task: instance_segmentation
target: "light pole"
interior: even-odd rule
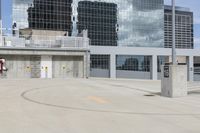
[[[172,0],[172,61],[173,65],[177,65],[176,56],[176,32],[175,34],[176,30],[175,25],[176,25],[176,21],[175,8],[175,0]]]
[[[176,44],[175,28],[176,21],[175,12],[175,0],[171,0],[172,4],[172,64],[164,66],[163,69],[162,73],[161,88],[161,94],[162,96],[174,98],[175,97],[183,97],[188,95],[187,82],[187,65],[178,65],[176,61]]]

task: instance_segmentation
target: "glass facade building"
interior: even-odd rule
[[[35,29],[54,30],[64,31],[68,31],[71,36],[72,28],[72,23],[71,18],[72,14],[72,10],[71,3],[72,5],[72,0],[34,0],[33,3],[33,4],[28,10],[28,16],[29,28]]]
[[[151,68],[151,56],[137,56],[129,55],[131,56],[123,55],[118,55],[117,58],[117,64],[116,69],[119,70],[131,71],[135,71],[150,72]]]
[[[91,45],[104,46],[117,46],[117,42],[118,38],[117,33],[117,5],[113,3],[99,2],[84,1],[80,1],[78,4],[78,23],[77,21],[78,32],[81,33],[83,29],[88,29],[88,36],[91,40]]]
[[[13,0],[13,25],[19,29],[31,28],[38,29],[62,30],[66,30],[74,35],[84,28],[87,28],[87,23],[94,23],[93,31],[96,32],[96,37],[106,41],[100,43],[100,45],[107,46],[105,45],[114,46],[118,45],[121,46],[150,47],[164,47],[164,4],[163,0],[104,0],[104,2],[93,2],[96,0],[87,0],[89,1],[81,0],[17,0]],[[101,33],[102,28],[100,25],[100,23],[110,27],[105,27]],[[90,11],[94,11],[96,13],[91,14]],[[80,18],[78,13],[80,13],[80,16],[85,16]],[[91,38],[96,38],[92,36],[91,36]]]
[[[120,36],[122,43],[123,44],[131,46],[146,47],[163,47],[164,45],[164,34],[163,13],[163,9],[164,1],[162,0],[132,0],[130,4],[128,3],[126,4],[130,6],[126,9],[129,9],[130,13],[126,13],[130,16],[126,20],[128,24],[125,30],[129,30],[130,34],[127,36]],[[122,24],[124,20],[122,18],[121,22]],[[123,11],[121,15],[125,14]]]
[[[158,56],[157,59],[157,72],[159,72],[160,74],[161,70],[161,66],[164,65],[166,64],[164,63],[168,63],[169,57],[165,56]]]
[[[107,32],[107,34],[114,34],[114,38],[112,35],[108,35],[114,40],[116,39],[115,33],[116,30],[117,34],[117,38],[118,40],[117,44],[120,46],[144,47],[164,47],[164,0],[104,0],[104,1],[101,5],[100,2],[94,6],[94,3],[89,5],[90,4],[86,5],[87,9],[88,12],[90,8],[91,10],[92,8],[95,12],[96,13],[92,16],[98,18],[99,22],[105,22],[105,19],[112,21],[112,23],[110,23],[113,27],[112,31],[115,31],[113,32]],[[80,0],[73,0],[73,4],[77,10],[78,6],[82,5],[77,3],[87,3],[88,1],[87,2]],[[84,23],[85,22],[89,22],[94,21],[90,15],[90,12],[83,14],[84,15],[90,19],[85,19]],[[107,14],[103,15],[102,11],[103,12],[108,12],[106,11],[111,11],[113,12],[111,16]],[[77,23],[79,23],[78,17],[78,11],[75,11],[75,15],[77,19]],[[114,7],[117,7],[117,25],[116,22],[115,17],[116,11]],[[99,37],[103,38],[100,31],[98,35]],[[107,5],[112,4],[114,5],[110,7],[105,5],[107,4]],[[106,43],[101,45],[106,46]],[[98,31],[98,27],[97,26],[96,31]],[[105,6],[102,6],[104,2]],[[92,1],[96,1],[94,0],[89,0]],[[114,27],[115,24],[115,29]]]
[[[127,78],[144,79],[151,79],[152,75],[151,76],[152,68],[152,58],[151,56],[131,55],[117,55],[116,58],[116,70],[117,78]]]
[[[116,47],[119,53],[115,53],[115,57],[112,52],[110,53],[101,53],[97,50],[91,51],[90,61],[91,75],[101,75],[101,77],[109,77],[112,69],[116,62],[116,77],[123,78],[127,77],[134,78],[151,79],[152,75],[152,63],[157,61],[157,72],[161,71],[161,66],[165,61],[167,57],[163,57],[159,54],[158,60],[150,54],[138,55],[131,52],[124,54],[124,52],[120,53],[121,49],[121,46],[126,47],[137,47],[166,48],[170,48],[172,43],[171,24],[171,8],[164,8],[164,0],[105,0],[101,1],[97,0],[13,0],[13,28],[19,29],[27,29],[25,28],[43,30],[64,31],[68,31],[68,36],[76,36],[84,30],[88,30],[88,35],[91,41],[91,46],[104,46],[100,47],[100,51],[107,46],[114,46],[107,49]],[[176,29],[176,39],[177,48],[193,48],[193,16],[192,12],[180,9],[176,13],[176,22],[177,20]],[[114,59],[115,63],[112,63]],[[95,47],[90,48],[94,49]]]
[[[90,68],[90,76],[95,77],[100,77],[109,78],[110,76],[110,55],[102,55],[94,54],[96,55],[91,55],[90,58],[90,63],[91,61]]]
[[[109,70],[110,68],[110,56],[108,55],[91,55],[91,68],[96,69],[102,69]]]
[[[72,28],[72,18],[71,20],[72,14],[72,0],[13,0],[13,28],[19,29],[27,29],[25,28],[44,30],[63,31],[67,31],[71,36]]]
[[[194,48],[193,31],[193,14],[189,9],[180,7],[176,7],[176,48],[187,49],[192,49]],[[165,6],[164,14],[164,18],[165,34],[164,32],[165,38],[165,48],[171,48],[172,46],[172,13],[171,6]]]

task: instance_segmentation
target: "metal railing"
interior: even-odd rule
[[[46,35],[14,35],[10,33],[2,36],[2,43],[1,47],[20,47],[37,48],[89,48],[89,38],[85,37],[78,37],[68,36]]]
[[[22,35],[24,36],[3,36],[3,45],[1,46],[8,47],[22,47],[39,48],[89,48],[89,39],[87,38],[81,37],[77,37],[59,36],[26,36]]]

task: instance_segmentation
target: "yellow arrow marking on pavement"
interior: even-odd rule
[[[95,103],[103,104],[108,103],[108,101],[100,97],[94,96],[90,96],[86,98],[89,100],[97,102]]]

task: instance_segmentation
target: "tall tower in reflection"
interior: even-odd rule
[[[104,2],[98,2],[84,1],[80,1],[78,4],[78,21],[77,25],[79,34],[82,30],[87,29],[88,31],[88,35],[91,40],[91,45],[106,46],[117,46],[118,35],[117,34],[117,26],[118,28],[117,21],[117,4]]]
[[[193,37],[194,39],[193,18],[193,12],[191,12],[189,8],[180,7],[176,7],[176,43],[176,48],[189,49],[193,49],[194,47],[194,42]],[[165,34],[165,47],[167,48],[171,48],[172,46],[172,11],[172,7],[170,6],[165,6],[164,15],[165,17],[164,21],[165,31],[164,36]]]
[[[28,9],[28,18],[29,28],[34,29],[44,30],[61,31],[67,31],[70,36],[72,32],[72,8],[71,3],[72,5],[72,0],[34,0],[32,5]]]
[[[132,2],[133,9],[132,14],[132,23],[133,21],[132,29],[132,33],[134,33],[132,37],[133,40],[132,41],[133,46],[142,47],[164,47],[164,0],[131,0]]]

